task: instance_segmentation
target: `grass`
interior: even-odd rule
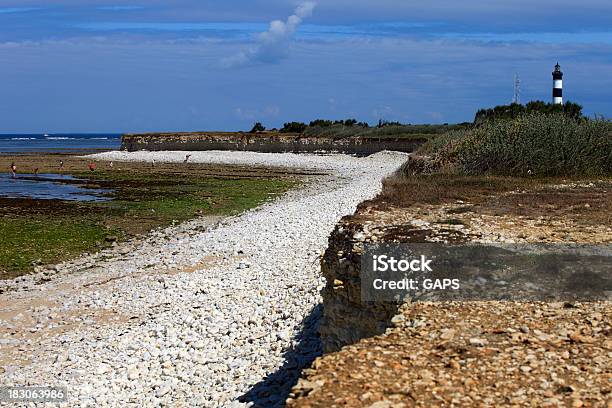
[[[115,200],[109,205],[121,212],[123,217],[131,217],[140,218],[144,213],[148,219],[154,218],[162,223],[170,221],[183,221],[197,215],[233,215],[258,205],[272,196],[282,193],[291,187],[296,182],[289,179],[269,178],[229,178],[207,177],[186,177],[183,173],[179,179],[172,175],[166,176],[158,174],[133,177],[123,173],[103,173],[96,176],[96,181],[111,185],[116,184],[120,185]]]
[[[372,209],[379,211],[394,211],[407,208],[428,214],[432,205],[453,204],[434,224],[470,226],[474,216],[505,217],[524,219],[533,223],[534,230],[544,223],[555,226],[551,220],[567,220],[567,228],[556,226],[552,235],[565,236],[571,228],[586,234],[612,224],[612,134],[608,133],[609,123],[599,120],[577,120],[557,115],[537,115],[533,114],[510,120],[495,120],[475,127],[452,131],[429,139],[397,172],[383,181],[383,189],[375,199],[362,203],[356,217],[362,221],[371,218]],[[394,226],[386,239],[408,242],[422,241],[427,234],[424,230],[417,233],[411,224]]]
[[[88,177],[88,185],[114,188],[115,199],[111,202],[97,203],[83,203],[48,200],[22,200],[1,207],[0,219],[0,280],[31,272],[36,265],[52,264],[75,257],[85,252],[92,252],[109,246],[110,242],[146,233],[152,229],[187,220],[199,216],[223,216],[236,214],[259,205],[274,196],[283,193],[296,184],[296,179],[269,177],[212,177],[200,175],[176,174],[148,174],[143,172],[123,171],[105,172],[101,171],[94,174],[75,174]]]
[[[422,146],[418,153],[431,156],[426,163],[413,160],[403,168],[407,173],[430,172],[442,172],[478,175],[483,174],[548,177],[553,176],[596,176],[612,174],[612,137],[608,130],[609,123],[603,120],[574,119],[562,114],[541,114],[531,113],[508,120],[491,120],[473,128],[453,131],[429,141]]]
[[[309,127],[304,131],[303,136],[318,137],[330,137],[338,139],[351,137],[362,138],[377,138],[382,139],[399,138],[413,140],[429,140],[435,136],[452,130],[461,129],[465,127],[464,125],[391,125],[379,127],[371,127],[367,128],[356,126],[346,126],[338,124],[330,126],[317,126]]]
[[[415,205],[453,203],[459,200],[474,202],[494,194],[520,189],[527,189],[541,183],[535,180],[515,177],[435,174],[406,175],[399,173],[383,180],[383,190],[374,201],[362,204],[367,206],[373,203],[379,208],[396,207],[409,207]]]
[[[90,250],[94,248],[96,242],[103,242],[109,231],[96,224],[95,220],[87,219],[76,221],[67,217],[56,219],[49,217],[21,217],[0,221],[0,234],[3,238],[0,244],[0,268],[8,270],[14,274],[18,274],[32,270],[36,264],[52,264]]]

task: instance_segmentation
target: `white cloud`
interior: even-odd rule
[[[243,108],[239,107],[234,110],[235,115],[242,120],[256,120],[264,118],[273,118],[279,116],[280,112],[280,108],[275,105],[269,105],[262,109],[253,109]]]
[[[307,1],[300,4],[295,10],[293,15],[289,16],[286,21],[276,20],[271,22],[267,31],[259,34],[256,39],[256,44],[250,48],[231,57],[225,58],[221,61],[221,65],[225,67],[234,67],[247,65],[251,63],[277,63],[288,54],[292,40],[299,26],[305,18],[310,17],[317,3],[311,1]]]
[[[0,14],[4,14],[23,13],[33,11],[41,10],[41,8],[37,7],[9,7],[7,8],[0,8]]]

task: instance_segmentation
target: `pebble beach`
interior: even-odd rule
[[[321,313],[319,292],[324,283],[320,275],[319,259],[326,247],[329,234],[342,216],[352,214],[359,203],[379,193],[382,178],[396,170],[406,159],[406,154],[383,152],[364,158],[340,155],[327,156],[241,152],[192,152],[189,162],[280,167],[318,171],[321,175],[306,185],[260,207],[234,217],[217,220],[202,218],[154,232],[144,240],[119,244],[100,253],[58,265],[40,281],[40,276],[33,275],[2,283],[0,326],[0,375],[5,383],[15,384],[68,386],[69,396],[64,406],[281,406],[302,367],[321,353],[316,327]],[[108,152],[91,156],[94,160],[182,162],[186,152]]]

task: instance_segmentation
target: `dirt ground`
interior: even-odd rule
[[[496,177],[469,177],[445,175],[417,177],[410,179],[399,179],[391,178],[385,181],[383,191],[376,199],[362,203],[359,210],[354,217],[356,221],[365,222],[371,219],[384,230],[393,230],[401,239],[402,229],[406,229],[404,236],[416,234],[410,220],[417,219],[429,223],[434,234],[443,229],[459,231],[469,239],[488,238],[495,234],[508,240],[536,242],[565,242],[604,243],[612,242],[612,179],[579,180],[553,179],[527,179]],[[427,235],[422,228],[417,235],[422,239]]]
[[[403,305],[399,314],[389,322],[390,327],[385,334],[365,339],[317,359],[293,390],[286,406],[292,408],[366,407],[371,408],[432,407],[612,407],[612,305],[611,301],[591,302],[446,301],[442,302],[416,302]],[[351,222],[368,229],[364,242],[430,242],[567,243],[612,244],[612,180],[521,179],[497,177],[472,177],[437,175],[401,179],[389,178],[380,196],[361,205]]]

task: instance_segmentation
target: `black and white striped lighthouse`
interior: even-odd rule
[[[553,104],[558,105],[563,105],[563,94],[562,96],[563,83],[562,79],[563,77],[563,73],[558,62],[553,73],[552,72],[553,78]]]

